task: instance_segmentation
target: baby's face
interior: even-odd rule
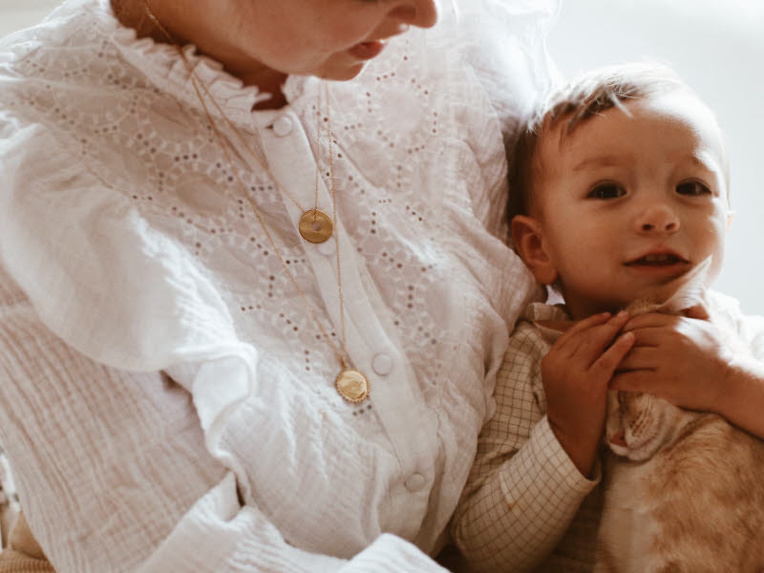
[[[717,275],[722,259],[729,214],[726,184],[723,165],[724,151],[720,130],[710,111],[694,97],[681,91],[631,102],[625,106],[628,114],[615,107],[583,123],[571,134],[561,138],[559,129],[543,138],[539,150],[543,170],[535,181],[537,216],[541,224],[545,250],[555,268],[569,310],[577,318],[606,310],[614,310],[649,294],[652,289],[675,279],[711,257],[709,281]]]

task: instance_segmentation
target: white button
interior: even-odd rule
[[[330,239],[318,245],[318,251],[323,255],[328,257],[336,254],[335,245],[335,239]]]
[[[416,473],[411,476],[405,481],[405,485],[408,490],[412,492],[416,492],[424,487],[426,483],[426,477],[419,473]]]
[[[276,120],[273,124],[273,129],[275,134],[280,137],[284,137],[288,135],[292,132],[293,126],[292,120],[285,116],[282,116]]]
[[[375,356],[372,361],[372,367],[375,373],[380,375],[385,376],[391,373],[393,369],[394,365],[393,359],[387,354],[381,353]]]

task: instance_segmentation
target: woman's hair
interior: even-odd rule
[[[561,137],[569,136],[583,123],[609,109],[616,107],[628,113],[623,105],[630,101],[681,90],[693,94],[692,90],[669,68],[661,64],[651,63],[636,63],[602,68],[586,74],[576,81],[555,92],[533,115],[521,133],[509,158],[509,199],[507,209],[507,217],[510,224],[513,217],[520,214],[528,215],[533,196],[533,178],[543,167],[538,160],[537,151],[540,138],[561,126]]]

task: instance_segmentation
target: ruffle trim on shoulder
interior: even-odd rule
[[[243,81],[228,73],[220,62],[199,52],[195,44],[187,44],[181,48],[185,58],[181,57],[176,46],[156,41],[149,37],[138,38],[135,30],[121,25],[112,12],[109,0],[95,0],[100,4],[101,22],[110,41],[128,63],[143,74],[151,83],[195,109],[203,111],[191,74],[200,80],[202,95],[206,90],[221,107],[227,117],[237,123],[246,124],[255,105],[268,99],[270,95],[262,92],[255,86],[245,85]],[[209,112],[220,118],[220,113],[215,105],[207,101]],[[191,66],[190,71],[186,62]]]

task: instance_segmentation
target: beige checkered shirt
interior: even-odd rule
[[[599,469],[595,480],[591,481],[580,474],[555,437],[545,416],[546,406],[540,371],[541,360],[550,347],[531,320],[568,319],[561,307],[532,303],[513,334],[495,388],[496,411],[480,433],[477,456],[453,522],[453,537],[476,570],[495,572],[507,571],[590,571],[593,567],[600,502]]]

